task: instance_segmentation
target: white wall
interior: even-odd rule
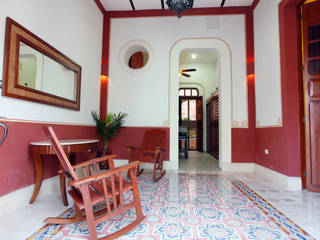
[[[261,0],[254,11],[254,28],[255,36],[254,34],[255,52],[255,79],[256,115],[257,127],[272,126],[281,126],[282,116],[281,85],[280,60],[279,35],[278,12],[278,5],[281,0]]]
[[[245,26],[244,15],[225,15],[223,16],[195,16],[189,17],[183,16],[180,20],[176,17],[132,18],[112,19],[111,24],[110,58],[109,73],[110,84],[108,98],[108,111],[123,111],[128,112],[127,125],[132,126],[160,126],[169,120],[169,70],[170,64],[169,60],[170,50],[176,41],[186,38],[218,38],[223,40],[230,46],[232,55],[232,86],[240,86],[246,82],[246,71]],[[124,70],[120,63],[119,56],[122,47],[128,42],[136,39],[141,39],[149,43],[152,48],[154,53],[154,57],[150,66],[144,71],[133,74]],[[247,121],[247,93],[246,88],[233,88],[233,106],[233,115],[236,121]],[[217,24],[209,24],[213,22]]]
[[[80,111],[76,111],[7,97],[0,96],[0,115],[9,118],[32,120],[77,123],[89,124],[93,122],[90,111],[99,109],[99,95],[101,59],[102,35],[102,24],[103,16],[93,1],[83,0],[56,0],[52,1],[36,0],[20,1],[22,0],[0,0],[0,76],[2,76],[3,57],[4,49],[5,23],[7,15],[8,16],[63,53],[82,67],[81,92],[81,100]]]

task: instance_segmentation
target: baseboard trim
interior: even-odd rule
[[[262,166],[258,164],[255,164],[255,171],[256,175],[257,175],[270,180],[276,185],[280,186],[289,191],[301,191],[302,189],[302,185],[301,178],[299,177],[291,177],[280,173],[270,169]]]
[[[232,163],[230,166],[230,172],[254,172],[255,170],[255,163]]]
[[[1,215],[9,212],[18,208],[25,207],[30,205],[29,202],[34,190],[34,184],[33,184],[29,186],[15,191],[1,197],[0,198],[0,203]],[[40,201],[43,197],[53,193],[59,194],[60,196],[59,181],[58,176],[57,176],[50,178],[43,181],[38,195],[36,201],[32,204],[37,204],[37,201]]]
[[[222,171],[229,172],[255,172],[256,175],[262,178],[264,178],[272,181],[273,184],[277,185],[282,188],[289,191],[301,191],[302,189],[302,185],[301,178],[299,177],[291,177],[280,173],[255,163],[232,163],[228,164],[225,164],[221,167]]]

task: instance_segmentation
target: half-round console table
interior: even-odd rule
[[[33,194],[29,202],[30,204],[35,201],[40,189],[42,183],[43,177],[43,164],[42,155],[56,155],[49,141],[40,141],[38,142],[31,142],[30,144],[32,156],[34,162],[35,172],[35,185]],[[71,139],[69,140],[59,140],[62,147],[69,159],[72,153],[80,152],[84,152],[88,151],[90,155],[90,159],[95,158],[96,156],[96,152],[98,143],[98,139]],[[66,192],[66,182],[64,174],[60,172],[59,176],[60,182],[60,189],[63,203],[66,207],[68,204]]]

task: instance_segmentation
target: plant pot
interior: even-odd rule
[[[103,156],[112,154],[112,153],[111,149],[107,148],[109,149],[102,149],[98,150],[97,155],[97,157],[101,157]],[[109,166],[108,161],[104,161],[99,163],[100,169],[104,169],[108,170],[109,168]]]

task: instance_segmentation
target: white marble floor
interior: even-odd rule
[[[213,173],[222,174],[231,174],[239,179],[274,206],[280,211],[315,238],[320,240],[320,193],[309,192],[305,190],[301,191],[287,191],[278,186],[274,185],[270,179],[264,179],[254,173],[225,173],[220,171],[219,166],[219,161],[209,154],[193,151],[189,151],[189,159],[184,159],[182,155],[180,156],[179,163],[179,172],[211,174]]]
[[[267,179],[263,179],[254,173],[238,173],[233,175],[238,178],[276,207],[284,214],[315,238],[320,240],[320,194],[304,191],[290,192],[292,191],[285,191],[277,186],[273,185],[271,181]],[[0,214],[0,239],[13,240],[18,240],[25,239],[44,225],[43,220],[48,217],[52,216],[56,216],[66,209],[62,204],[59,195],[55,194],[39,198],[33,205],[27,204],[25,206],[8,213]],[[180,159],[180,172],[208,174],[231,174],[220,171],[218,167],[218,160],[214,159],[211,155],[204,153],[190,152],[190,156],[188,160]],[[168,172],[167,174],[171,174],[175,175],[178,172]]]
[[[239,179],[270,203],[313,237],[316,239],[320,239],[320,193],[309,192],[305,190],[301,191],[287,191],[279,187],[274,185],[269,179],[263,179],[252,172],[247,174],[243,173],[232,174]]]
[[[216,172],[220,172],[219,163],[219,161],[211,155],[205,152],[189,151],[188,155],[189,155],[188,159],[185,159],[183,154],[179,154],[179,170],[180,172],[189,173],[202,173],[211,172],[209,173]]]

